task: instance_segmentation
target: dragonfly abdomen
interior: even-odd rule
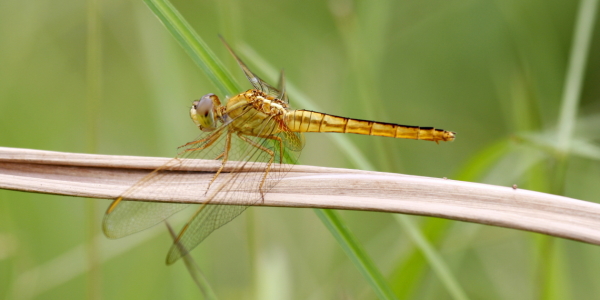
[[[398,138],[426,140],[433,141],[453,141],[456,133],[430,127],[425,127],[411,126],[379,122],[341,117],[322,113],[305,110],[295,110],[287,112],[285,118],[286,124],[291,131],[296,132],[327,132],[350,133]]]

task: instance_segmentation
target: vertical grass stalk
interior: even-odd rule
[[[101,5],[98,0],[87,0],[87,42],[86,65],[86,80],[87,128],[86,151],[89,153],[97,153],[97,125],[99,105],[101,100],[102,72],[102,68],[101,33],[100,24]],[[101,277],[102,279],[99,248],[99,244],[95,238],[99,230],[98,224],[100,223],[98,216],[97,199],[87,199],[86,204],[87,226],[88,230],[87,251],[87,262],[89,266],[88,278],[87,295],[87,299],[101,299]]]
[[[578,112],[588,55],[594,28],[598,5],[598,0],[581,0],[576,17],[566,76],[563,90],[562,101],[557,128],[557,141],[554,165],[554,176],[552,184],[552,194],[564,195],[564,187],[572,139]],[[564,281],[556,280],[557,273],[554,268],[561,258],[548,254],[557,252],[558,243],[548,241],[549,237],[543,237],[538,250],[541,255],[542,259],[538,268],[539,272],[540,288],[539,299],[560,299],[563,295],[559,292],[567,290]]]
[[[598,0],[581,0],[576,18],[567,72],[563,89],[562,102],[558,123],[558,130],[557,134],[558,148],[563,154],[567,152],[571,141],[575,125],[584,77],[585,70],[595,22],[597,12]]]
[[[362,247],[341,220],[338,214],[335,210],[325,209],[315,209],[314,211],[336,239],[344,251],[373,289],[379,299],[397,299],[379,271]]]

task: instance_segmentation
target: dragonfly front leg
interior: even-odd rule
[[[187,144],[178,147],[178,148],[182,148],[190,145],[207,142],[199,147],[198,147],[186,149],[179,153],[178,152],[178,156],[180,156],[185,153],[194,151],[198,150],[202,150],[207,148],[211,146],[218,140],[222,133],[222,131],[218,131],[205,138],[186,143]]]
[[[223,132],[219,131],[205,138],[190,142],[184,145],[179,147],[180,148],[199,143],[206,142],[202,146],[193,148],[186,149],[178,154],[179,156],[188,152],[191,152],[199,150],[203,150],[211,146],[219,139]],[[214,159],[217,160],[223,157],[222,163],[220,167],[212,179],[209,183],[205,192],[206,194],[212,184],[217,178],[224,168],[226,161],[227,163],[228,155],[231,145],[231,134],[232,133],[228,132],[226,138],[225,146],[225,150]]]
[[[232,133],[228,131],[227,134],[225,144],[225,148],[223,152],[217,156],[216,160],[220,158],[222,158],[222,163],[220,167],[208,185],[206,192],[208,192],[209,189],[212,184],[217,178],[220,174],[224,168],[225,165],[228,160],[228,157],[231,146],[231,139]]]

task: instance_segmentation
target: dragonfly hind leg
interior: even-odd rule
[[[242,133],[238,132],[238,137],[249,144],[258,149],[267,153],[270,157],[270,158],[265,169],[265,173],[262,178],[259,186],[259,190],[261,194],[262,201],[264,202],[264,194],[263,187],[270,170],[275,158],[275,152],[259,144],[245,136]],[[283,160],[283,144],[282,139],[276,136],[271,135],[269,136],[257,136],[257,137],[269,139],[274,140],[279,142],[280,148],[280,162],[284,161]]]

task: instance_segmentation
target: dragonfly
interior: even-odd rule
[[[285,78],[282,70],[277,87],[273,87],[252,72],[223,39],[225,46],[241,68],[253,88],[232,97],[224,105],[217,95],[210,93],[193,102],[190,111],[190,117],[201,133],[196,139],[180,147],[180,152],[175,158],[145,176],[115,199],[108,208],[103,219],[103,231],[108,238],[120,238],[143,230],[162,222],[172,215],[186,208],[190,204],[170,203],[182,189],[182,182],[186,182],[189,172],[183,171],[193,169],[206,159],[219,161],[219,168],[202,182],[187,182],[186,188],[192,188],[200,203],[178,235],[170,249],[166,261],[170,265],[187,254],[215,230],[237,217],[248,207],[264,199],[264,195],[278,183],[297,161],[304,146],[304,133],[316,132],[349,133],[397,138],[422,140],[438,142],[455,140],[455,132],[429,127],[412,126],[348,118],[307,110],[294,110],[290,108],[285,86]],[[151,197],[164,202],[126,201]],[[259,170],[250,173],[246,170]]]

